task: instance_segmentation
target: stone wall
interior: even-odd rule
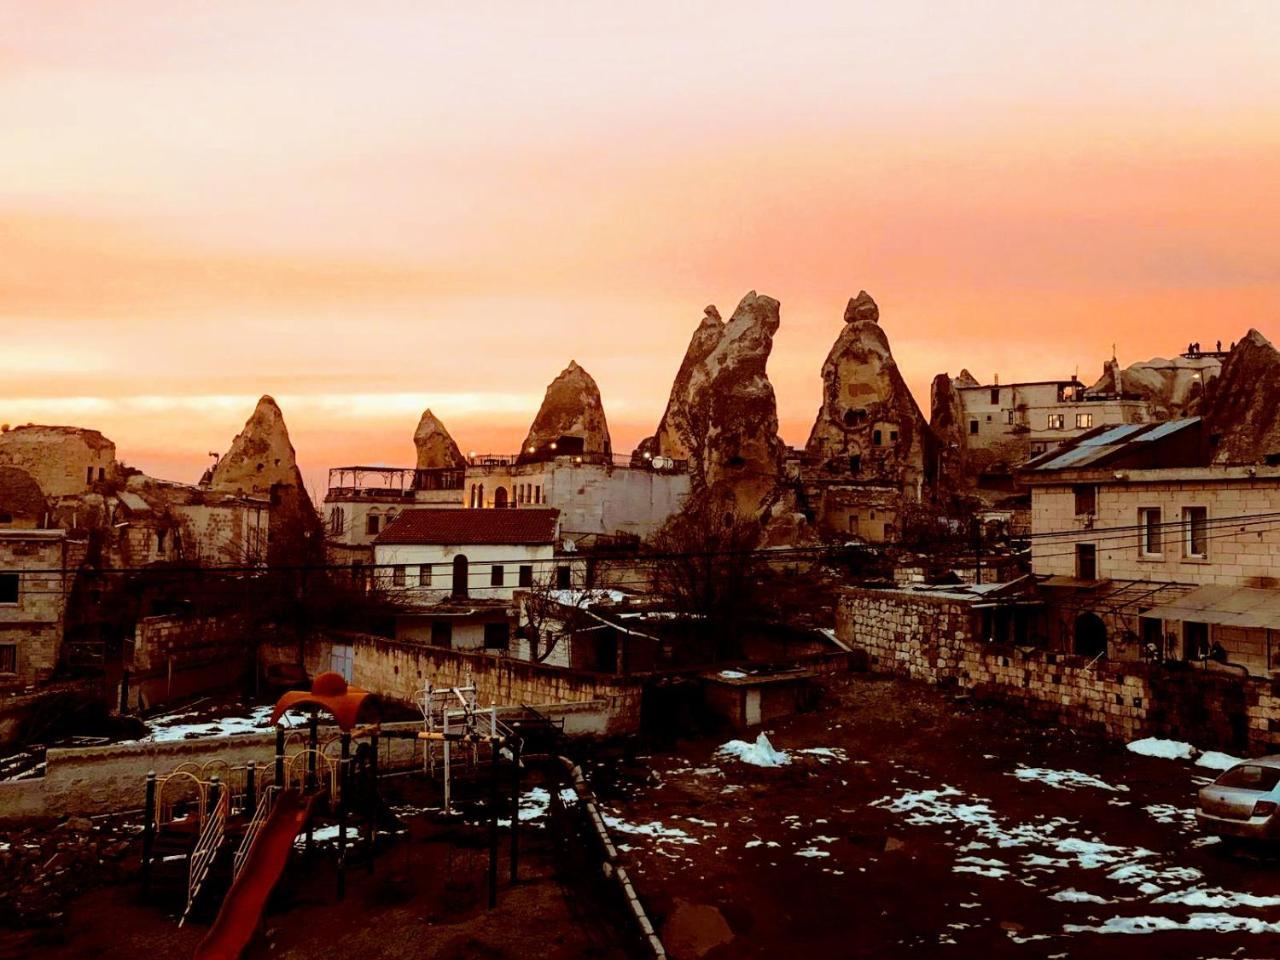
[[[1273,751],[1280,742],[1280,691],[1272,682],[1231,673],[1207,672],[1187,664],[1169,665],[1143,662],[1099,660],[1045,650],[990,643],[976,635],[975,613],[962,601],[851,587],[843,592],[837,606],[837,635],[844,643],[866,652],[871,670],[959,688],[977,697],[1013,704],[1037,718],[1128,740],[1151,735],[1190,741],[1200,747],[1255,754]]]
[[[440,687],[464,686],[468,672],[476,685],[478,700],[483,705],[507,706],[557,704],[603,701],[605,718],[600,734],[616,735],[634,732],[639,728],[642,690],[642,681],[539,665],[490,654],[464,652],[364,635],[347,635],[314,642],[317,656],[308,651],[308,667],[326,665],[325,645],[349,644],[351,648],[351,684],[408,704],[414,703],[425,678]]]
[[[0,571],[7,579],[6,587],[12,586],[12,577],[16,576],[17,602],[0,602],[0,645],[14,647],[11,658],[14,669],[0,674],[0,687],[24,687],[49,680],[57,666],[63,633],[64,618],[73,575],[65,572],[78,564],[83,545],[69,541],[61,530],[5,530],[0,537]],[[4,660],[11,659],[7,650]]]
[[[115,446],[98,431],[71,427],[31,425],[27,424],[0,433],[0,463],[20,467],[34,478],[45,495],[52,498],[77,494],[90,490],[95,483],[115,479]]]

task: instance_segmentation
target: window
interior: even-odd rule
[[[335,536],[343,534],[343,512],[342,508],[336,506],[331,509],[329,517],[329,526],[330,534]]]
[[[17,673],[17,646],[13,644],[0,645],[0,673]]]
[[[898,439],[899,435],[897,430],[891,430],[889,434],[889,439],[891,443],[896,443]]]
[[[849,469],[851,473],[856,474],[860,472],[861,466],[861,454],[856,454],[849,457]]]
[[[452,646],[452,624],[448,621],[437,621],[432,621],[431,632],[431,645],[448,648]]]
[[[991,414],[987,414],[985,418],[986,422],[988,423],[992,423],[993,421],[993,417]]]
[[[1077,413],[1075,419],[1075,424],[1077,429],[1090,429],[1093,425],[1093,413]]]
[[[424,564],[419,567],[418,578],[418,584],[421,588],[430,586],[432,581],[431,568],[430,564]]]
[[[533,569],[532,565],[521,565],[519,568],[519,586],[528,588],[533,586]]]
[[[164,554],[166,551],[166,539],[167,531],[162,529],[155,530],[155,549],[157,554]]]
[[[452,581],[451,592],[456,597],[464,597],[468,596],[469,560],[465,555],[460,554],[455,556],[452,562]]]
[[[571,586],[571,568],[566,565],[556,567],[556,587],[559,589],[569,589]]]
[[[91,484],[93,481],[93,467],[91,466],[86,468],[86,483]]]
[[[16,573],[0,573],[0,604],[15,604],[19,603],[20,585],[20,575]]]
[[[990,404],[998,406],[1000,401],[1000,392],[999,388],[992,388],[990,391]]]
[[[8,525],[12,523],[12,514],[5,512],[0,512],[0,524]]]
[[[504,585],[504,565],[496,564],[491,566],[491,586],[500,587]]]
[[[1013,425],[1015,422],[1015,411],[1011,409],[1006,412],[1006,423],[1009,425]]]
[[[489,650],[499,650],[504,651],[508,649],[509,641],[509,624],[505,621],[490,623],[484,624],[484,649]]]
[[[406,583],[406,567],[403,565],[395,565],[392,569],[392,585],[398,587],[404,587]]]
[[[974,435],[978,434],[979,430],[979,421],[975,419],[969,421],[969,434]]]
[[[105,480],[105,468],[99,466],[98,471],[98,480],[101,481]]]
[[[1073,488],[1076,516],[1096,514],[1096,486],[1089,484],[1077,484]]]
[[[1065,428],[1065,415],[1051,413],[1047,415],[1047,429],[1056,430],[1060,430]]]
[[[1091,543],[1078,543],[1076,547],[1076,577],[1082,580],[1094,580],[1098,579],[1096,556],[1096,545]]]
[[[380,527],[380,519],[379,515],[371,513],[366,518],[366,533],[369,535],[378,535]]]
[[[874,430],[872,436],[873,445],[878,446],[882,445],[882,434],[881,430]]]
[[[1215,785],[1230,788],[1237,788],[1262,792],[1270,792],[1280,783],[1280,768],[1250,764],[1243,764],[1229,770],[1214,781]]]
[[[1162,553],[1162,514],[1160,508],[1140,508],[1138,512],[1139,532],[1139,555],[1143,557],[1160,557]]]
[[[1182,512],[1182,516],[1184,531],[1184,556],[1191,559],[1207,559],[1207,507],[1185,507]]]

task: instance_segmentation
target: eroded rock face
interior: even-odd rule
[[[611,457],[612,452],[610,436],[599,389],[591,375],[574,361],[557,376],[548,387],[542,404],[521,449],[520,463],[552,456],[577,453],[596,459]]]
[[[282,412],[272,397],[263,395],[242,431],[235,437],[229,450],[200,484],[212,491],[270,498],[268,553],[268,563],[305,562],[322,553],[323,539],[320,519],[306,491]]]
[[[931,384],[930,409],[930,427],[937,439],[939,455],[939,473],[941,481],[956,489],[967,485],[969,480],[967,469],[967,439],[964,429],[964,410],[957,387],[965,385],[962,378],[973,379],[965,369],[954,381],[947,373],[937,374]]]
[[[1207,388],[1203,406],[1203,416],[1212,447],[1213,463],[1263,463],[1269,456],[1280,454],[1280,352],[1257,330],[1252,329],[1231,350],[1221,368],[1221,373]]]
[[[443,424],[428,408],[422,415],[414,434],[414,442],[417,453],[416,467],[420,470],[462,468],[466,466],[466,461],[460,449]]]
[[[842,328],[822,368],[823,402],[806,445],[806,460],[821,463],[821,469],[830,475],[889,484],[915,500],[926,482],[932,480],[933,437],[898,368],[879,320],[878,306],[864,290],[847,304]]]
[[[1149,402],[1154,416],[1160,419],[1199,415],[1205,386],[1220,374],[1222,364],[1219,358],[1211,356],[1184,357],[1180,356],[1172,359],[1154,358],[1121,368],[1117,360],[1106,361],[1102,377],[1085,391],[1088,395],[1113,394],[1136,396]]]
[[[742,299],[730,320],[725,323],[714,306],[709,306],[693,335],[673,385],[666,409],[654,436],[642,442],[636,453],[688,461],[693,497],[720,497],[743,517],[757,517],[778,503],[784,447],[779,438],[776,398],[765,369],[780,320],[780,302],[752,291]]]

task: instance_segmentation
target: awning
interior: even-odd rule
[[[1143,617],[1251,628],[1280,628],[1280,590],[1219,585],[1207,585],[1195,589],[1178,599],[1164,604],[1158,604],[1139,614]]]

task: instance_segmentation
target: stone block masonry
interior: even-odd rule
[[[846,645],[866,652],[871,670],[967,691],[975,697],[1012,704],[1033,717],[1124,740],[1153,736],[1185,740],[1204,748],[1254,754],[1273,752],[1280,743],[1280,688],[1270,680],[1157,663],[1098,660],[1049,650],[990,643],[980,637],[975,626],[976,613],[963,601],[884,590],[850,588],[843,591],[837,606],[837,635]]]

